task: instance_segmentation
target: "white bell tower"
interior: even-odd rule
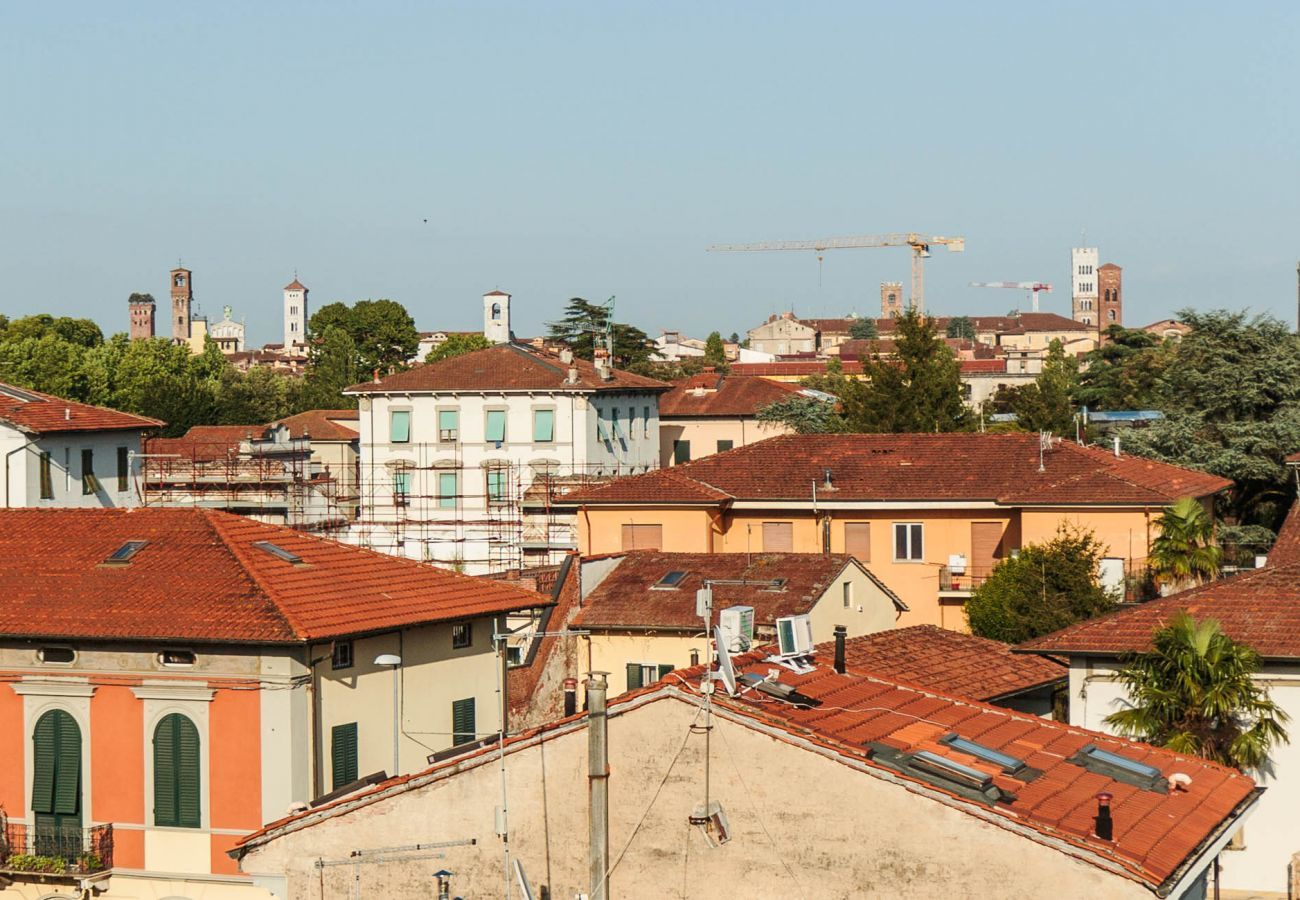
[[[483,294],[484,314],[484,324],[483,333],[485,338],[493,344],[509,343],[512,338],[510,322],[510,306],[511,294],[499,290]]]
[[[301,284],[295,274],[294,280],[283,289],[284,335],[284,347],[286,351],[291,350],[294,344],[306,344],[306,330],[309,317],[308,312],[308,288]]]

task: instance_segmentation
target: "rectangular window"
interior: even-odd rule
[[[476,736],[475,698],[468,698],[452,702],[452,742],[454,746],[474,741]]]
[[[331,733],[332,788],[336,790],[357,780],[358,776],[358,751],[357,722],[333,726]]]
[[[611,412],[612,417],[611,422],[612,437],[616,438],[620,438],[623,436],[620,429],[619,410],[615,407]]]
[[[762,527],[763,552],[767,553],[780,552],[793,552],[793,522],[763,522]]]
[[[458,481],[458,475],[454,472],[444,472],[438,474],[438,507],[445,509],[453,509],[457,507]]]
[[[661,549],[663,544],[662,537],[663,526],[659,524],[623,524],[621,528],[622,550],[638,550]]]
[[[851,582],[847,581],[842,584],[843,606],[846,610],[852,607],[852,600],[853,586]]]
[[[507,472],[504,468],[487,469],[485,474],[486,482],[486,495],[490,505],[499,505],[507,501]]]
[[[923,526],[919,523],[894,523],[894,561],[920,561],[924,558],[923,535]]]
[[[393,492],[395,505],[403,506],[408,505],[411,491],[411,474],[408,472],[398,472],[393,474]]]
[[[40,499],[53,499],[54,495],[52,481],[52,467],[51,454],[48,452],[41,452],[39,460]]]
[[[610,441],[610,436],[609,431],[605,421],[605,411],[602,409],[598,409],[597,412],[596,422],[597,436],[600,441]]]
[[[81,450],[82,495],[88,495],[96,492],[99,487],[94,471],[93,449],[86,448]]]
[[[675,440],[673,443],[673,458],[674,464],[682,464],[690,461],[690,440]]]
[[[390,442],[395,443],[408,443],[410,439],[410,428],[411,412],[407,410],[392,410],[390,414]]]
[[[127,491],[129,486],[129,448],[125,447],[117,447],[117,491],[120,493]]]
[[[538,442],[554,442],[555,411],[551,409],[538,409],[533,412],[533,441]]]
[[[725,440],[721,439],[717,441],[717,452],[721,453],[733,449],[734,445],[734,440]]]
[[[653,684],[673,671],[674,667],[670,665],[664,665],[634,662],[626,664],[627,690],[632,690]]]
[[[636,408],[630,406],[628,409],[628,431],[629,437],[635,437],[636,429]]]
[[[333,670],[347,669],[353,667],[353,645],[351,641],[338,641],[333,645],[331,664]]]
[[[860,563],[870,563],[870,522],[849,522],[844,524],[845,553],[856,558]]]
[[[438,442],[454,442],[458,440],[459,430],[459,411],[455,409],[443,409],[437,411],[438,429]]]
[[[643,420],[644,436],[649,436],[650,430],[651,409],[648,405],[643,408]]]
[[[472,647],[472,623],[461,623],[452,625],[452,645],[453,649],[462,649]]]
[[[485,421],[485,441],[492,443],[504,443],[506,439],[506,410],[487,410]]]

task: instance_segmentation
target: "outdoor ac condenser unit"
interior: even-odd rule
[[[743,605],[736,605],[721,610],[719,614],[719,625],[726,643],[725,652],[736,653],[747,651],[753,642],[754,630],[754,607]]]

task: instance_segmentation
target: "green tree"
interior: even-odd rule
[[[834,433],[843,431],[844,425],[842,418],[837,411],[834,402],[812,397],[793,395],[791,397],[777,401],[758,410],[757,417],[758,421],[784,424],[799,434],[818,433]]]
[[[50,331],[38,337],[26,336],[8,339],[0,344],[0,380],[16,385],[74,400],[85,400],[88,388],[83,371],[83,364],[87,349],[80,345],[69,342]],[[21,330],[20,334],[31,334],[31,330]]]
[[[851,339],[858,340],[875,340],[879,338],[879,333],[875,320],[869,317],[855,318],[849,328],[849,335]]]
[[[430,350],[423,361],[430,363],[459,356],[467,353],[491,347],[493,343],[480,333],[471,333],[463,334],[451,333],[444,342]]]
[[[1267,688],[1255,680],[1261,661],[1253,649],[1226,636],[1213,618],[1198,622],[1183,610],[1152,635],[1152,650],[1133,656],[1118,674],[1127,689],[1131,706],[1109,715],[1105,721],[1122,734],[1184,754],[1202,757],[1230,767],[1259,770],[1266,765],[1271,747],[1290,742],[1284,726],[1290,718],[1270,697]]]
[[[548,324],[548,337],[550,341],[566,346],[580,359],[594,360],[594,347],[604,345],[606,324],[610,319],[609,307],[592,303],[576,296],[568,301],[562,319]],[[614,365],[625,368],[649,361],[651,353],[648,337],[642,330],[633,326],[614,322],[610,326],[613,343]]]
[[[896,321],[895,356],[885,359],[878,355],[863,362],[866,386],[839,394],[848,430],[856,432],[944,432],[960,430],[966,426],[968,417],[962,398],[959,362],[937,333],[937,323],[909,307]]]
[[[1009,391],[1009,404],[1019,427],[1030,432],[1049,432],[1056,435],[1072,436],[1074,432],[1074,410],[1071,399],[1076,388],[1078,376],[1078,364],[1075,359],[1067,357],[1060,340],[1053,340],[1043,363],[1043,368],[1033,383]]]
[[[971,630],[976,635],[1008,643],[1020,643],[1111,611],[1118,600],[1099,585],[1097,576],[1103,548],[1092,532],[1074,529],[1063,524],[1053,539],[1045,543],[1025,545],[1016,557],[1002,560],[983,583],[977,586],[966,604],[966,613]]]
[[[216,419],[219,424],[262,424],[282,418],[292,413],[289,386],[291,379],[269,367],[260,366],[251,368],[246,372],[239,372],[231,368],[222,376],[214,392],[216,407]]]
[[[971,341],[976,340],[976,330],[973,322],[968,316],[959,316],[949,319],[946,329],[946,337],[953,339],[961,339]]]
[[[368,300],[359,300],[352,306],[337,302],[325,305],[311,316],[308,331],[312,338],[322,335],[330,327],[340,328],[347,332],[354,342],[362,370],[368,373],[376,369],[385,374],[404,369],[418,350],[419,336],[412,318],[403,305],[390,299]]]
[[[1220,573],[1221,549],[1214,544],[1214,522],[1200,502],[1190,497],[1183,497],[1165,509],[1155,522],[1159,534],[1152,542],[1148,560],[1154,576],[1170,593],[1213,580]]]
[[[1162,343],[1158,337],[1143,331],[1126,329],[1116,324],[1108,328],[1102,345],[1085,355],[1077,393],[1078,402],[1092,410],[1130,410],[1159,408],[1160,402],[1157,393],[1158,382],[1175,349],[1174,342]]]
[[[703,358],[706,364],[721,369],[726,369],[727,361],[724,344],[719,331],[713,331],[708,335]]]

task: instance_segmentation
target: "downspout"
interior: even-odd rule
[[[10,458],[15,454],[34,446],[38,440],[29,440],[28,442],[10,451],[5,454],[5,508],[10,508]]]
[[[590,900],[609,900],[609,821],[608,788],[609,772],[607,750],[606,672],[592,672],[587,682],[589,757],[589,862]]]

